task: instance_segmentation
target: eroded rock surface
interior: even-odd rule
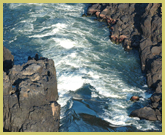
[[[19,131],[24,132],[54,132],[58,131],[59,127],[60,115],[60,105],[56,102],[58,98],[57,83],[56,77],[56,73],[53,60],[45,58],[40,58],[36,59],[32,57],[29,61],[21,66],[19,65],[14,65],[9,71],[8,75],[3,71],[3,127],[5,130],[19,132]]]
[[[87,15],[95,15],[99,21],[105,21],[110,29],[110,37],[111,41],[117,44],[120,43],[122,44],[126,51],[130,51],[131,49],[135,48],[139,50],[139,54],[141,61],[141,66],[142,72],[146,73],[147,83],[149,88],[153,89],[153,95],[162,93],[162,9],[162,3],[119,3],[121,4],[115,3],[105,3],[107,4],[99,3],[90,5],[92,6],[88,8]],[[162,112],[160,110],[161,105],[162,101],[161,98],[159,102],[152,100],[149,106],[153,109],[149,113],[155,113],[159,115],[152,115],[156,116],[151,120],[160,120],[161,121]],[[147,113],[146,108],[141,108],[132,113],[134,117],[141,117],[141,113]],[[150,118],[143,114],[142,118],[150,120]]]

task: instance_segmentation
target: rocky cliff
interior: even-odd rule
[[[3,127],[4,131],[19,132],[57,132],[59,128],[60,114],[60,105],[56,102],[58,98],[57,83],[56,76],[56,72],[53,60],[45,58],[39,58],[36,53],[35,58],[28,57],[27,63],[20,65],[13,65],[14,58],[11,54],[9,50],[4,47],[3,52],[3,65],[4,63],[3,70]]]
[[[141,69],[146,75],[148,87],[154,92],[150,99],[150,104],[147,106],[134,111],[129,116],[138,117],[143,119],[154,120],[162,120],[162,4],[160,3],[119,3],[121,4],[113,3],[108,3],[104,4],[100,3],[95,3],[88,8],[87,15],[92,15],[96,16],[98,21],[105,21],[110,29],[110,37],[111,41],[117,44],[120,42],[127,52],[135,48],[139,50],[139,55],[141,62]]]

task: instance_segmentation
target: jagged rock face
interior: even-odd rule
[[[25,97],[31,98],[36,95],[44,96],[48,98],[46,99],[49,101],[56,101],[58,97],[57,89],[57,85],[56,74],[53,60],[49,60],[45,59],[46,60],[37,60],[39,61],[34,60],[30,60],[25,64],[21,65],[23,66],[18,65],[14,65],[12,69],[10,70],[9,75],[10,80],[12,80],[12,84],[20,91],[20,98],[24,99]]]
[[[142,72],[146,73],[147,83],[149,88],[150,88],[154,91],[153,95],[162,93],[162,12],[161,14],[162,4],[160,3],[108,3],[104,4],[100,3],[92,4],[92,6],[88,8],[87,14],[91,15],[95,15],[99,20],[106,20],[107,24],[110,29],[110,37],[111,41],[117,43],[115,44],[121,43],[127,52],[133,48],[139,49],[139,51],[141,62],[141,66]],[[148,111],[151,113],[156,113],[156,116],[153,114],[155,118],[152,118],[152,120],[161,120],[161,115],[162,97],[159,102],[152,100],[150,105],[152,110]],[[135,111],[133,116],[137,117],[141,117],[140,112],[147,113],[146,108],[144,109],[139,109]],[[147,115],[143,115],[142,117],[150,120]]]
[[[10,69],[13,67],[14,61],[14,57],[11,53],[7,48],[3,46],[3,71],[7,72],[8,74],[9,70]]]
[[[58,131],[59,127],[60,113],[60,105],[56,102],[58,98],[57,83],[56,77],[56,73],[53,60],[50,60],[46,58],[41,58],[39,59],[32,59],[27,62],[21,66],[19,65],[14,65],[10,70],[8,76],[4,71],[3,76],[3,128],[9,131],[13,131],[20,132],[18,131],[27,132],[54,132]]]

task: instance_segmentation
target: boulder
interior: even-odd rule
[[[145,108],[142,108],[135,110],[132,112],[131,112],[130,116],[133,117],[139,117],[140,119],[144,119],[153,121],[157,120],[157,118],[155,112],[152,108],[148,107],[143,107]]]
[[[139,100],[139,97],[137,96],[133,96],[129,99],[134,102],[135,102]]]

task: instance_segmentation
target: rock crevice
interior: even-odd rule
[[[111,41],[117,44],[120,42],[127,52],[134,48],[139,50],[139,55],[141,62],[141,69],[146,75],[147,84],[149,88],[154,92],[151,98],[155,96],[155,94],[160,94],[162,97],[162,13],[161,8],[162,10],[162,4],[160,3],[108,3],[104,4],[100,3],[98,4],[91,4],[87,11],[87,14],[96,16],[98,21],[105,21],[110,29],[110,37]],[[162,116],[161,108],[162,104],[162,100],[160,98],[159,102],[154,102],[156,101],[151,100],[151,104],[146,107],[133,111],[130,116],[138,117],[149,120],[160,120],[161,122]],[[146,115],[154,113],[152,115]]]

